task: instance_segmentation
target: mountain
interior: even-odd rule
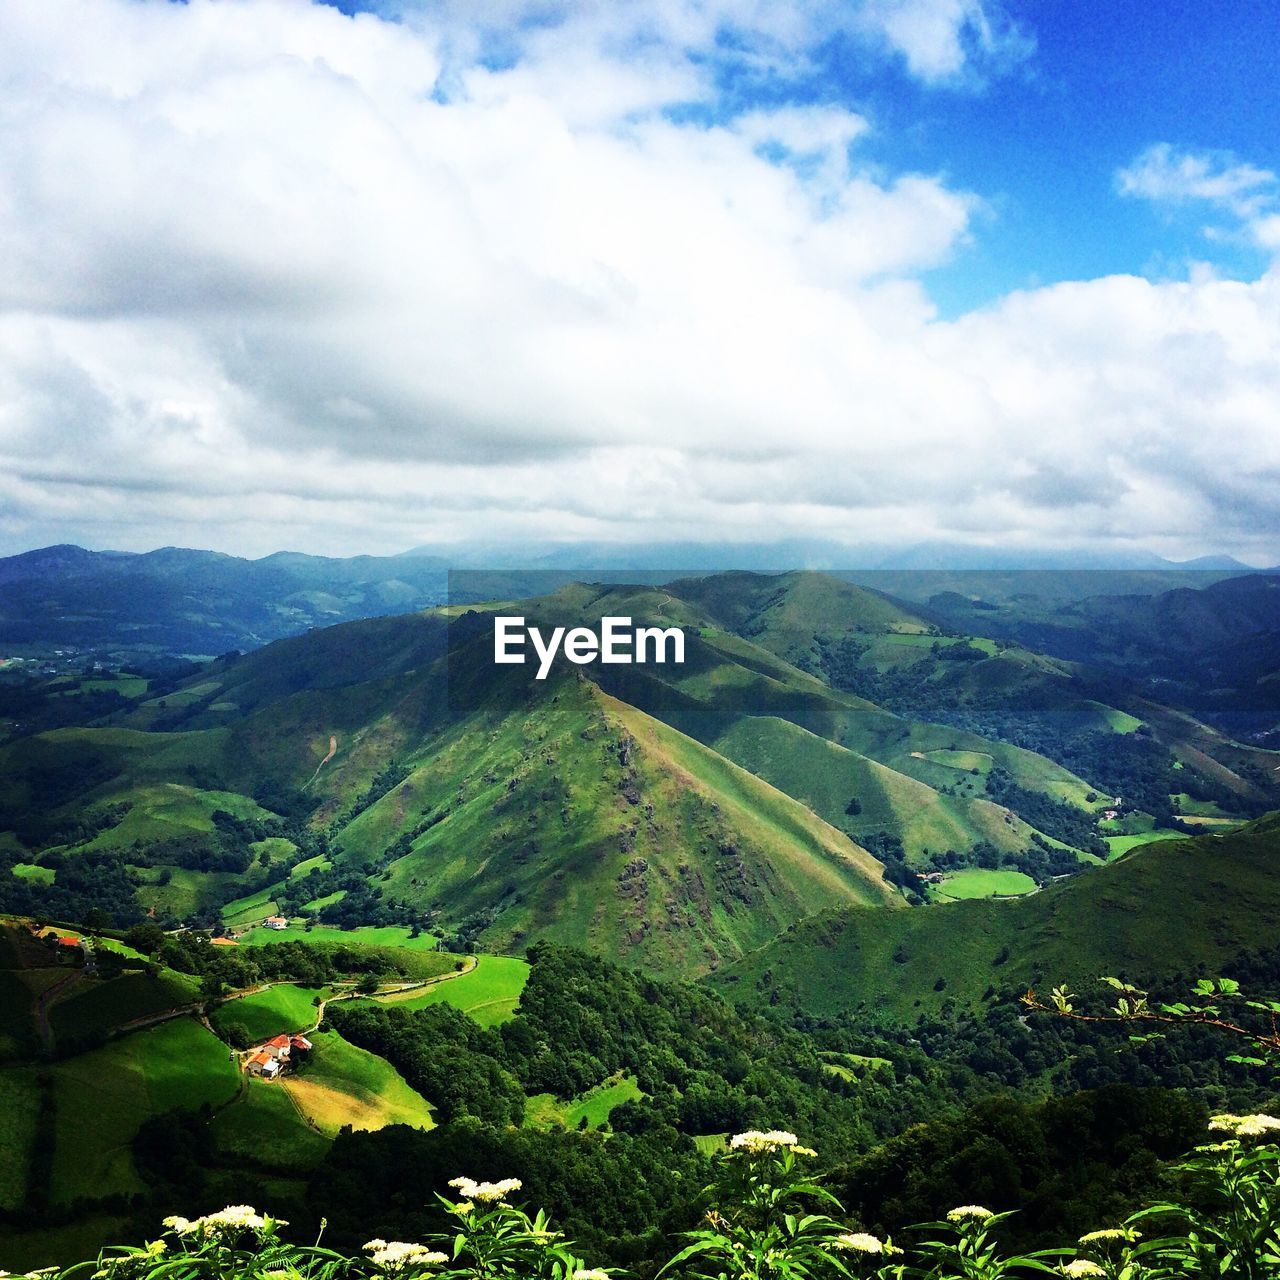
[[[357,557],[341,560],[282,552],[256,561],[205,551],[169,547],[142,554],[92,551],[61,545],[0,560],[0,643],[45,651],[73,646],[104,656],[161,653],[217,654],[233,649],[249,649],[304,630],[349,619],[404,612],[442,602],[448,593],[445,562],[419,557]]]
[[[1147,839],[1192,829],[1226,830],[1277,800],[1264,755],[1143,692],[1100,682],[1078,665],[980,634],[945,629],[930,611],[827,575],[730,573],[666,583],[570,583],[535,599],[350,621],[221,658],[170,682],[50,680],[44,697],[74,721],[0,745],[0,908],[75,914],[95,905],[126,921],[151,910],[166,922],[246,924],[274,913],[333,924],[413,924],[459,942],[515,951],[540,938],[568,939],[668,975],[714,970],[831,906],[895,907],[944,893],[1025,892]],[[684,629],[685,661],[678,665],[555,664],[551,679],[493,663],[492,612],[519,612],[539,626],[596,625],[605,614]],[[115,701],[97,704],[91,684],[111,684]]]
[[[1280,816],[1272,815],[1227,835],[1145,845],[1109,866],[1092,869],[1035,895],[1010,901],[968,901],[897,913],[858,911],[832,912],[801,925],[709,979],[716,987],[747,1003],[796,1006],[815,1016],[864,1007],[910,1021],[951,1001],[976,1009],[995,993],[1068,984],[1077,991],[1106,974],[1142,984],[1162,981],[1189,984],[1197,975],[1214,974],[1249,950],[1274,944],[1270,923],[1280,908]]]

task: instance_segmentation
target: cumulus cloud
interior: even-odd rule
[[[1273,172],[1242,161],[1228,153],[1183,151],[1163,142],[1150,146],[1115,176],[1119,193],[1170,206],[1196,205],[1228,213],[1258,246],[1272,253],[1280,249],[1280,181]],[[1206,230],[1212,236],[1213,227]]]
[[[0,535],[13,548],[62,537],[133,548],[173,541],[260,553],[286,546],[347,553],[461,539],[818,537],[880,543],[952,536],[1032,544],[1139,539],[1168,552],[1275,547],[1280,325],[1276,275],[1238,284],[1203,275],[1181,285],[1112,278],[1021,293],[958,321],[939,320],[919,276],[964,250],[983,200],[937,173],[890,172],[863,159],[878,122],[845,106],[799,102],[737,110],[721,98],[713,58],[732,14],[734,58],[795,66],[836,21],[932,83],[988,69],[1009,34],[983,7],[954,0],[800,6],[693,3],[485,7],[487,30],[460,3],[353,17],[305,0],[2,0],[6,28],[0,70]]]

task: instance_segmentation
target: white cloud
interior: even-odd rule
[[[860,158],[875,122],[838,106],[788,106],[700,124],[663,108],[714,99],[708,69],[686,53],[714,36],[729,6],[669,4],[574,10],[575,19],[522,32],[517,53],[479,65],[460,9],[396,24],[293,1],[0,0],[8,36],[0,54],[0,530],[10,547],[68,538],[131,548],[178,541],[241,550],[394,550],[423,541],[480,538],[819,536],[888,543],[949,535],[1042,543],[1144,537],[1169,552],[1276,547],[1280,385],[1280,282],[1102,280],[1018,294],[955,323],[938,321],[917,275],[963,248],[980,199],[935,174],[882,172]],[[734,6],[755,19],[761,56],[802,56],[820,7]],[[875,8],[918,74],[942,77],[956,57],[906,21],[922,4]],[[927,12],[970,46],[976,8],[940,3]]]
[[[1242,226],[1249,237],[1265,251],[1280,250],[1280,182],[1272,172],[1241,161],[1227,153],[1180,151],[1166,142],[1151,145],[1116,175],[1117,188],[1122,195],[1143,198],[1165,206],[1196,204],[1227,213]],[[1205,230],[1212,239],[1222,234],[1212,227]]]

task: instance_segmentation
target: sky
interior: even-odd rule
[[[1280,563],[1280,18],[1267,2],[1009,0],[360,0],[0,0],[0,554],[61,542],[134,551],[175,544],[236,552],[394,553],[422,544],[813,540],[866,548],[957,543],[1011,550],[1150,551],[1176,559],[1225,552],[1253,564]]]

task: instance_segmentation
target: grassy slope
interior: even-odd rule
[[[438,982],[423,990],[379,998],[379,1002],[406,1009],[417,1009],[440,1003],[450,1004],[468,1014],[483,1026],[493,1026],[513,1016],[529,972],[527,961],[513,957],[486,955],[477,957],[476,967],[471,970]]]
[[[624,1074],[610,1079],[567,1102],[561,1102],[549,1093],[533,1095],[528,1100],[525,1122],[528,1127],[579,1129],[585,1119],[587,1128],[599,1129],[606,1124],[614,1108],[624,1102],[641,1098],[643,1094],[635,1080]]]
[[[328,988],[314,988],[280,983],[239,999],[228,1000],[211,1013],[210,1020],[220,1031],[235,1023],[241,1023],[256,1042],[278,1034],[297,1032],[313,1026],[318,1018],[314,997],[328,994]]]
[[[1029,845],[1031,830],[1022,820],[1005,821],[1006,811],[985,799],[944,796],[925,783],[815,735],[787,721],[771,717],[745,717],[714,743],[718,751],[787,792],[831,823],[858,836],[884,832],[900,835],[909,856],[919,857],[924,851],[967,850],[977,841],[986,839],[1002,850],[1021,850]],[[845,811],[851,799],[858,798],[862,812],[852,816]],[[956,753],[967,761],[977,753]]]
[[[139,1126],[150,1116],[178,1108],[197,1108],[206,1102],[216,1105],[227,1101],[235,1094],[240,1078],[225,1046],[193,1019],[183,1018],[131,1035],[98,1049],[52,1066],[56,1109],[55,1144],[51,1190],[54,1203],[65,1204],[80,1198],[141,1189],[128,1147]]]
[[[282,1085],[306,1119],[325,1136],[332,1137],[344,1126],[365,1130],[374,1130],[390,1124],[403,1124],[422,1129],[433,1127],[430,1106],[384,1059],[348,1043],[334,1031],[320,1031],[311,1038],[314,1048],[300,1074],[288,1077]]]
[[[971,1005],[979,1002],[990,983],[1003,989],[1068,981],[1080,985],[1102,974],[1146,978],[1214,969],[1244,949],[1273,941],[1274,920],[1280,905],[1280,819],[1275,815],[1226,836],[1154,843],[1032,896],[1008,901],[969,901],[899,912],[849,911],[810,921],[710,980],[731,995],[748,1000],[770,1000],[773,992],[816,1013],[869,1005],[907,1019],[952,997]],[[939,978],[947,983],[940,992],[933,989]]]
[[[385,892],[427,904],[444,903],[455,918],[499,905],[496,921],[482,936],[487,950],[511,951],[538,937],[552,936],[632,959],[660,972],[698,971],[759,944],[789,923],[833,902],[884,902],[890,896],[869,856],[793,801],[698,744],[604,695],[573,675],[563,675],[506,708],[485,706],[455,724],[422,755],[411,777],[362,814],[342,833],[339,857],[361,862],[421,816],[443,817],[417,838],[411,852],[392,864]]]
[[[50,1022],[56,1037],[80,1038],[107,1033],[135,1020],[191,1004],[199,997],[199,983],[192,976],[163,969],[156,978],[140,972],[129,972],[106,981],[86,977],[66,999],[57,1000],[51,1007]]]

